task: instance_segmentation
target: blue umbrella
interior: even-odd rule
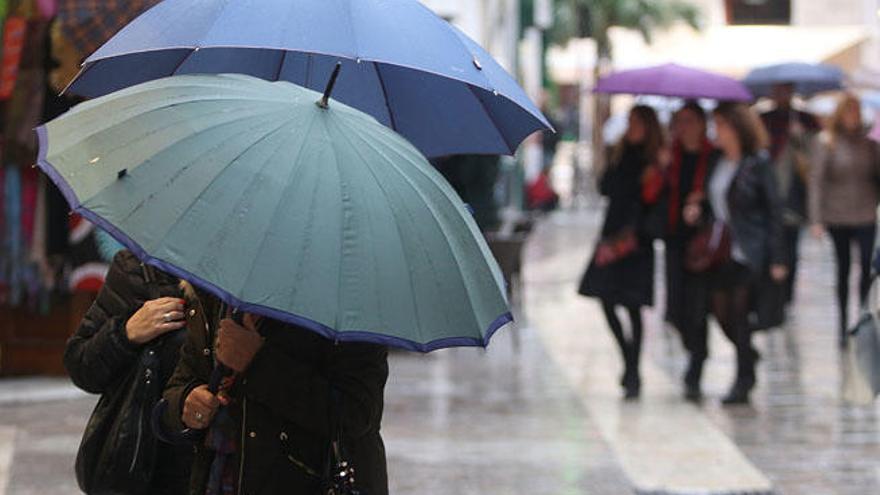
[[[551,129],[550,124],[509,74],[475,42],[415,0],[166,0],[136,19],[85,61],[82,71],[68,90],[87,97],[99,96],[146,81],[179,74],[240,73],[271,81],[285,80],[320,92],[337,62],[342,62],[342,71],[334,96],[340,101],[365,112],[400,133],[428,157],[467,153],[490,154],[513,154],[523,139],[535,131]]]
[[[826,64],[792,63],[786,63],[762,67],[752,70],[743,81],[756,97],[769,96],[772,92],[773,86],[781,84],[794,84],[796,94],[808,97],[820,92],[842,89],[845,76],[842,70],[835,66]]]

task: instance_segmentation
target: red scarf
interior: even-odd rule
[[[669,176],[669,189],[670,187],[668,216],[669,226],[669,231],[672,232],[677,228],[679,220],[681,207],[680,202],[681,172],[683,153],[683,148],[680,142],[677,141],[674,145],[673,152],[673,160],[670,165]],[[700,193],[704,192],[705,181],[708,170],[708,162],[713,148],[711,144],[708,140],[704,139],[698,160],[691,190],[691,193]]]

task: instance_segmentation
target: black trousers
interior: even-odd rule
[[[795,295],[796,282],[799,263],[799,249],[802,230],[800,226],[786,226],[784,229],[784,235],[785,253],[789,263],[789,270],[785,282],[785,303],[789,304],[793,302]]]
[[[851,256],[853,242],[859,247],[860,270],[859,294],[861,303],[866,300],[870,287],[871,262],[876,229],[874,224],[859,226],[829,226],[828,230],[834,246],[837,265],[837,294],[840,330],[843,336],[849,327],[848,313],[849,293],[849,278],[852,261]]]
[[[702,370],[702,364],[708,357],[708,309],[709,284],[708,275],[691,273],[684,269],[684,261],[686,250],[686,242],[679,240],[671,240],[666,242],[665,258],[666,262],[666,289],[667,293],[666,320],[678,329],[684,347],[690,355],[691,363],[687,379],[695,385],[699,383]]]

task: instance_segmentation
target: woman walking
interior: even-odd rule
[[[159,356],[158,378],[160,391],[171,376],[178,362],[180,345],[185,341],[184,299],[179,280],[142,263],[130,251],[122,250],[115,255],[105,282],[94,303],[89,309],[74,336],[68,341],[64,356],[64,364],[74,383],[80,388],[90,393],[114,396],[127,393],[119,387],[132,386],[132,381],[123,379],[133,373],[147,346]],[[120,473],[120,476],[147,476],[151,481],[148,487],[139,487],[130,493],[146,493],[158,495],[182,495],[188,492],[189,471],[192,461],[191,448],[158,443],[155,468],[152,473]],[[129,438],[129,442],[154,442],[152,433],[148,432],[141,439]],[[111,473],[81,473],[78,466],[78,475],[107,477]],[[130,481],[104,479],[101,483],[135,484]],[[108,488],[99,488],[95,492],[107,492]],[[93,490],[87,486],[82,486],[88,493]],[[92,418],[110,421],[114,418]],[[121,493],[117,487],[112,493]],[[110,457],[114,452],[104,452]],[[153,404],[145,404],[149,410]],[[117,411],[121,415],[128,411]]]
[[[621,383],[627,399],[639,397],[641,385],[639,367],[642,339],[641,307],[653,304],[653,287],[654,253],[651,240],[644,232],[646,211],[657,198],[647,185],[653,183],[656,176],[660,153],[663,145],[663,132],[654,110],[646,106],[636,106],[631,110],[627,132],[614,151],[610,165],[601,180],[600,190],[609,200],[600,240],[578,290],[581,295],[599,298],[610,328],[620,348],[625,367]],[[629,316],[630,331],[628,336],[617,314],[617,308],[623,308]]]
[[[369,343],[335,342],[304,328],[246,314],[241,324],[222,317],[224,309],[219,300],[196,289],[187,299],[195,311],[187,312],[189,333],[178,366],[163,393],[168,405],[161,422],[168,432],[190,429],[205,432],[205,437],[194,444],[195,458],[191,470],[189,495],[223,495],[232,493],[291,494],[316,495],[330,493],[357,493],[387,495],[388,487],[385,451],[380,431],[384,401],[384,388],[388,375],[387,348]],[[229,388],[214,395],[207,386],[218,362],[237,372],[237,379],[228,379]],[[352,469],[354,473],[341,477],[340,473]]]
[[[781,203],[774,173],[765,152],[768,142],[767,133],[758,116],[744,104],[723,103],[714,112],[717,135],[717,144],[723,155],[710,172],[706,188],[707,198],[702,204],[693,202],[686,207],[685,217],[689,224],[724,230],[729,241],[729,249],[724,256],[712,255],[717,260],[722,259],[710,271],[710,307],[726,336],[736,346],[737,364],[736,378],[723,404],[748,404],[750,393],[756,382],[755,368],[759,356],[753,346],[748,318],[750,295],[755,280],[768,270],[774,281],[781,282],[787,275],[787,270],[781,219]]]
[[[681,336],[683,344],[690,356],[689,363],[684,379],[685,396],[688,400],[697,401],[702,398],[701,381],[704,362],[708,356],[708,279],[705,273],[695,273],[685,269],[685,259],[688,245],[696,230],[684,222],[683,215],[684,207],[690,202],[705,196],[705,185],[709,170],[718,159],[718,151],[707,138],[707,115],[698,103],[692,101],[687,103],[674,115],[671,128],[673,139],[671,150],[671,161],[666,174],[666,183],[668,208],[665,240],[666,283],[666,320],[677,328]]]
[[[809,190],[809,211],[813,234],[819,238],[827,230],[831,237],[836,255],[837,269],[837,294],[839,313],[839,341],[841,346],[845,345],[848,326],[849,281],[852,243],[859,246],[861,269],[859,291],[860,302],[865,302],[870,285],[871,256],[875,236],[876,210],[878,203],[878,181],[880,177],[880,154],[875,143],[868,139],[862,127],[862,119],[859,99],[852,95],[844,95],[826,129],[817,139],[814,148],[814,165],[810,175]]]

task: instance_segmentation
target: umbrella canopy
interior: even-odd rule
[[[57,15],[56,20],[67,40],[72,43],[83,58],[96,50],[133,19],[160,1],[158,0],[59,0],[57,7]]]
[[[513,154],[523,139],[535,131],[550,129],[550,124],[508,73],[475,42],[415,0],[188,0],[166,0],[131,23],[87,60],[80,76],[73,83],[69,91],[91,97],[157,78],[180,74],[241,73],[272,81],[281,79],[320,91],[338,60],[344,65],[334,98],[367,113],[399,132],[429,157],[465,153],[488,154]]]
[[[210,291],[238,309],[297,324],[336,340],[376,342],[424,352],[450,346],[487,345],[492,334],[511,320],[501,273],[473,219],[455,192],[411,144],[364,113],[333,101],[327,110],[314,104],[321,95],[286,82],[271,83],[243,75],[180,76],[148,82],[83,104],[38,130],[41,146],[39,165],[63,191],[74,210],[101,226],[147,262]]]
[[[667,64],[658,66],[617,72],[600,79],[594,90],[599,93],[616,94],[652,95],[693,99],[708,99],[742,101],[752,101],[752,95],[744,85],[734,79],[718,74],[673,64]]]
[[[842,70],[837,67],[827,64],[787,63],[762,67],[752,70],[742,82],[758,97],[771,95],[773,87],[780,84],[794,84],[796,94],[808,97],[823,91],[842,89],[845,76]]]

